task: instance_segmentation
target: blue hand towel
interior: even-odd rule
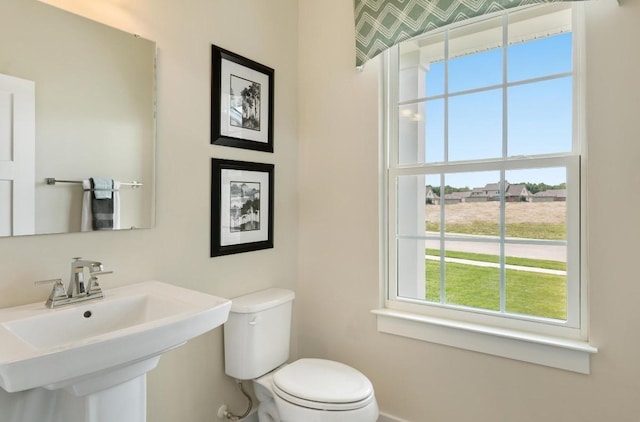
[[[95,199],[112,199],[113,193],[113,179],[107,178],[92,178],[94,191],[93,191]]]
[[[90,179],[92,192],[91,207],[93,220],[92,225],[93,230],[112,230],[114,227],[114,199],[113,188],[114,188],[112,179],[95,179]],[[96,183],[96,180],[108,180],[110,183],[104,187],[106,185]]]

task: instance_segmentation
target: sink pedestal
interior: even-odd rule
[[[160,355],[148,359],[78,380],[43,387],[52,391],[52,393],[59,392],[58,404],[53,422],[146,422],[146,373],[155,368],[160,360]]]
[[[71,383],[56,384],[12,394],[0,390],[0,422],[23,422],[27,421],[50,422],[146,422],[146,373],[157,366],[160,356],[156,356],[145,360],[110,371],[81,379]]]
[[[62,389],[58,400],[59,406],[52,422],[146,422],[146,373],[134,379],[108,389],[83,396],[78,397]]]

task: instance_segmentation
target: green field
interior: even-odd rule
[[[448,204],[444,207],[427,205],[425,209],[426,231],[439,232],[443,211],[446,217],[445,230],[447,234],[458,234],[488,236],[501,236],[499,220],[505,221],[505,237],[547,240],[566,240],[566,202],[506,203],[503,209],[495,202],[470,203]],[[565,275],[554,275],[537,272],[505,269],[505,312],[552,318],[562,320],[566,319],[567,297],[567,279]],[[463,263],[445,262],[444,303],[500,311],[500,269]],[[440,302],[440,260],[426,260],[426,298],[430,301]],[[506,256],[504,264],[544,269],[567,271],[565,262]],[[496,264],[500,263],[500,257],[496,255],[471,253],[445,250],[445,257]],[[426,255],[440,256],[440,250],[426,249]]]
[[[507,237],[536,239],[553,240],[566,240],[566,224],[562,223],[507,223],[505,229],[505,233]],[[466,234],[496,236],[500,236],[500,225],[494,222],[478,221],[473,221],[469,223],[446,224],[446,233]],[[440,232],[440,223],[426,222],[426,231]]]
[[[529,315],[562,320],[566,319],[566,276],[553,275],[507,269],[505,273],[506,287],[506,312]],[[496,311],[500,311],[500,274],[498,268],[490,268],[447,262],[445,266],[445,303],[454,304]],[[440,302],[440,261],[427,260],[425,273],[426,285],[426,300]],[[557,266],[554,261],[548,261],[528,260],[528,265],[546,269],[550,266]],[[496,262],[497,256],[488,255],[489,259],[480,259],[483,261]],[[465,255],[464,259],[471,259],[468,255],[479,255],[448,252],[453,255]]]

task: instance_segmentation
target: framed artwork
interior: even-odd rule
[[[274,76],[273,69],[213,45],[212,50],[212,82],[211,105],[211,143],[215,144],[269,152],[273,152]]]
[[[274,165],[213,158],[212,163],[211,204],[211,257],[265,249],[273,247],[274,173]]]

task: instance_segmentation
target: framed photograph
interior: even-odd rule
[[[265,249],[273,247],[274,169],[275,165],[213,158],[212,163],[211,208],[211,257]]]
[[[273,152],[274,74],[273,69],[213,45],[212,50],[212,82],[211,105],[211,143],[215,144],[269,152]]]

